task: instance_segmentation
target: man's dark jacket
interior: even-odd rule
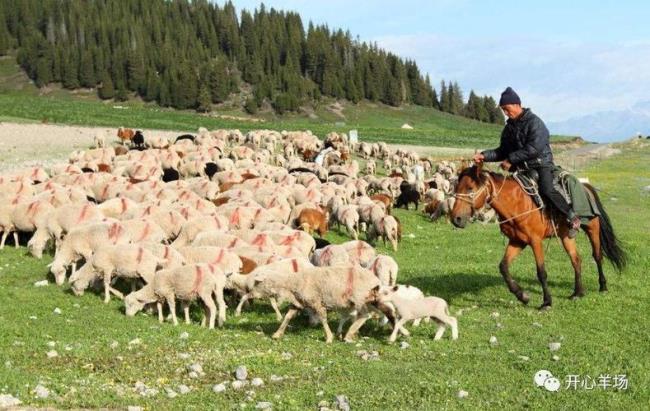
[[[501,134],[500,146],[498,148],[484,151],[485,161],[502,161],[506,159],[517,169],[535,168],[542,166],[551,166],[553,163],[553,157],[550,146],[549,137],[549,131],[541,119],[533,113],[530,109],[525,108],[521,116],[513,120],[509,118]]]

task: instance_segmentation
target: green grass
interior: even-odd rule
[[[291,114],[278,116],[268,113],[256,117],[266,120],[261,123],[200,115],[192,111],[180,111],[161,108],[157,105],[135,100],[117,103],[98,100],[93,91],[85,90],[70,92],[53,85],[47,93],[41,93],[20,70],[13,58],[5,57],[0,60],[0,121],[44,121],[62,124],[144,128],[172,130],[195,130],[201,126],[209,128],[238,128],[244,131],[257,128],[284,130],[309,129],[321,138],[331,131],[346,132],[352,129],[357,129],[362,140],[404,144],[452,147],[485,148],[498,144],[501,127],[443,113],[430,108],[411,106],[397,108],[364,102],[357,105],[345,104],[343,111],[344,119],[326,109],[330,101],[325,100],[315,111],[317,118],[312,119],[303,114]],[[251,117],[237,109],[231,107],[217,110],[218,114],[226,114],[244,118]],[[408,123],[415,128],[411,130],[400,129],[404,123]],[[567,140],[563,137],[554,137],[554,141]],[[126,109],[117,109],[113,106],[122,106]]]
[[[573,292],[573,273],[568,259],[555,240],[548,242],[547,266],[554,305],[551,311],[540,314],[535,307],[541,303],[541,289],[536,279],[531,251],[527,251],[514,263],[513,275],[531,295],[531,306],[522,306],[509,294],[496,268],[505,244],[496,227],[477,224],[460,231],[445,223],[432,223],[414,211],[396,210],[404,225],[404,239],[397,254],[379,245],[379,252],[394,255],[400,265],[399,282],[416,285],[427,293],[448,299],[452,314],[461,308],[459,341],[433,341],[434,325],[411,328],[410,349],[385,343],[389,332],[370,321],[361,331],[359,344],[324,343],[322,328],[310,328],[302,318],[293,322],[283,341],[273,341],[270,336],[277,326],[269,306],[257,303],[240,318],[229,316],[225,328],[211,331],[192,325],[159,324],[153,316],[124,317],[120,301],[103,304],[101,295],[91,293],[75,298],[65,286],[34,287],[32,283],[47,277],[49,256],[40,261],[27,256],[25,248],[3,250],[0,255],[0,389],[33,406],[76,407],[121,407],[140,404],[148,409],[214,409],[253,408],[257,401],[271,401],[276,409],[316,409],[320,400],[332,401],[336,394],[347,395],[353,409],[605,409],[642,410],[650,403],[650,347],[648,337],[650,307],[648,221],[650,217],[650,196],[640,188],[650,184],[650,175],[641,172],[650,160],[650,148],[635,148],[586,168],[583,173],[597,186],[617,232],[630,255],[629,269],[619,276],[606,266],[610,293],[598,294],[597,275],[585,236],[578,239],[583,262],[583,278],[588,295],[576,302],[566,299]],[[555,394],[533,386],[533,374],[546,368],[563,381],[569,375],[627,374],[629,389],[561,390]],[[230,378],[237,365],[247,365],[251,377],[261,377],[267,385],[256,389],[254,401],[246,401],[246,390],[213,394],[211,386]],[[137,380],[162,392],[144,399],[132,391]],[[163,387],[176,388],[181,383],[192,387],[191,393],[168,400]],[[206,375],[198,379],[188,379],[186,365],[201,362]],[[40,382],[53,392],[48,400],[36,400],[30,392]],[[364,361],[356,355],[357,350],[379,351],[379,361]],[[548,343],[562,342],[558,361],[552,361]],[[45,356],[52,340],[60,357],[49,359]],[[272,374],[289,377],[280,383],[269,382]],[[330,232],[329,239],[342,242],[346,237]],[[460,389],[470,392],[465,400],[456,398]],[[487,342],[492,334],[498,338],[498,345],[493,347]],[[143,341],[138,347],[127,344],[137,337]],[[184,330],[190,334],[188,341],[178,338]],[[292,353],[292,358],[283,360],[283,353]],[[180,353],[190,354],[188,359],[179,358]],[[63,314],[52,313],[57,306]]]

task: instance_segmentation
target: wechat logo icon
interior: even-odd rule
[[[534,376],[534,382],[537,387],[544,387],[547,391],[554,392],[558,391],[561,385],[560,380],[554,377],[550,371],[546,370],[539,370]]]

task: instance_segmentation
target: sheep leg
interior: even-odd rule
[[[324,330],[326,338],[326,343],[333,343],[333,333],[332,333],[327,320],[327,312],[324,306],[319,305],[312,307],[312,310],[316,316],[320,321]]]
[[[439,318],[439,322],[451,327],[452,331],[452,340],[456,340],[458,337],[458,333],[457,320],[455,317],[449,316],[446,312],[444,315],[440,315]]]
[[[184,301],[180,304],[182,304],[182,310],[183,308],[185,322],[186,324],[190,324],[189,305],[190,305],[188,302]]]
[[[272,336],[273,339],[278,339],[282,338],[287,327],[292,318],[297,314],[299,310],[295,307],[291,306],[285,315],[285,316],[279,328],[278,329]]]
[[[158,319],[161,324],[164,322],[163,309],[163,304],[159,301],[156,302],[156,303],[158,315]]]
[[[176,314],[176,310],[175,297],[174,295],[169,295],[171,296],[166,296],[165,298],[169,307],[171,316],[172,316],[172,321],[175,326],[177,326],[178,322]]]
[[[2,235],[2,239],[0,241],[0,249],[3,249],[5,245],[6,240],[9,234],[9,232],[8,231],[4,231]]]
[[[109,287],[109,291],[115,295],[118,299],[122,300],[124,299],[124,295],[118,290],[112,287]]]
[[[103,276],[104,288],[104,303],[109,303],[110,301],[111,280],[111,273],[107,273],[105,271]]]
[[[238,317],[239,316],[241,315],[241,311],[244,304],[244,303],[252,297],[250,294],[251,293],[247,293],[242,296],[240,301],[236,308],[234,315]],[[280,319],[281,321],[281,316]]]
[[[209,329],[214,329],[215,324],[216,314],[217,308],[214,301],[212,297],[212,293],[211,293],[203,298],[202,298],[208,313],[209,318],[208,325]],[[220,312],[221,315],[221,309]]]
[[[337,335],[342,336],[343,332],[343,328],[346,323],[352,318],[355,317],[355,320],[357,315],[356,311],[347,311],[342,313],[341,313],[337,329]]]
[[[388,340],[391,343],[395,342],[399,331],[402,327],[406,321],[403,317],[397,321],[391,334]]]
[[[438,327],[434,337],[434,340],[440,340],[446,329],[445,325],[441,322],[439,322],[438,325]]]
[[[282,317],[283,318],[276,299],[274,297],[270,297],[270,301],[271,305],[274,310],[276,315],[276,319],[279,321],[282,321]]]
[[[420,324],[422,320],[422,318],[418,318],[414,320],[412,325],[414,326],[412,327],[419,327]]]
[[[226,318],[226,306],[223,292],[223,288],[219,287],[215,291],[218,308],[218,326],[223,328]],[[214,312],[213,310],[211,320],[211,328],[214,328],[214,323],[215,321],[214,316]]]
[[[18,233],[19,232],[15,231],[11,234],[13,234],[14,244],[15,242],[15,247],[16,249],[19,248],[19,240]]]
[[[357,316],[356,320],[352,324],[348,330],[344,338],[344,342],[353,342],[357,332],[371,316],[370,312],[367,311],[362,314]]]

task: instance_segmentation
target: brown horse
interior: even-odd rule
[[[575,299],[584,296],[584,291],[581,281],[581,258],[577,251],[575,239],[568,237],[569,226],[564,217],[554,218],[548,208],[540,209],[515,180],[497,173],[482,170],[482,165],[467,168],[461,171],[455,193],[456,201],[451,214],[452,222],[456,227],[464,228],[472,215],[488,203],[497,213],[501,231],[509,240],[504,256],[499,265],[499,269],[509,289],[522,303],[527,304],[530,298],[512,278],[509,269],[510,264],[526,246],[531,245],[536,262],[537,276],[543,288],[543,303],[539,309],[551,308],[552,300],[547,284],[547,275],[544,264],[543,239],[558,235],[565,250],[571,259],[575,274],[575,289],[570,298]],[[585,183],[585,188],[594,196],[600,214],[581,226],[589,238],[592,248],[592,254],[598,268],[600,292],[607,291],[606,279],[603,271],[602,262],[603,255],[620,271],[625,267],[626,257],[614,232],[608,216],[594,188]]]

